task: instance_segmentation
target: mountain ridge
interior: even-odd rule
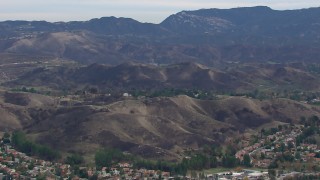
[[[84,64],[101,63],[114,65],[130,61],[134,61],[142,63],[167,64],[186,62],[191,61],[210,66],[227,66],[228,62],[254,62],[258,61],[265,62],[269,61],[278,62],[316,62],[320,54],[320,35],[319,31],[320,25],[320,8],[313,8],[297,10],[280,11],[264,7],[249,7],[245,8],[221,9],[206,9],[191,11],[183,11],[172,15],[159,24],[141,23],[133,19],[109,17],[97,18],[86,21],[79,21],[51,23],[43,21],[12,21],[0,22],[0,54],[10,53],[28,56],[33,55],[49,56],[78,62]]]
[[[167,25],[169,20],[179,16],[182,21],[186,21],[179,15],[194,15],[198,17],[216,18],[223,22],[230,22],[230,24],[247,25],[264,22],[264,23],[268,24],[272,18],[276,18],[276,23],[282,23],[286,24],[288,20],[294,21],[298,19],[304,25],[314,21],[319,24],[319,20],[315,17],[320,14],[320,7],[314,7],[305,9],[287,10],[274,10],[266,6],[256,6],[254,7],[245,7],[226,9],[220,9],[214,8],[189,11],[182,11],[175,14],[171,15],[158,24],[140,22],[131,18],[117,17],[112,16],[108,17],[95,18],[85,21],[54,22],[40,21],[26,21],[22,20],[12,21],[13,20],[0,22],[0,28],[4,30],[11,28],[16,28],[16,31],[28,30],[33,30],[53,32],[65,31],[86,30],[97,33],[118,35],[116,34],[134,34],[139,32],[146,35],[149,33],[151,34],[164,33],[173,28]],[[188,33],[197,33],[197,31],[191,31]],[[294,16],[296,18],[290,18],[290,16]],[[210,21],[203,21],[208,23]],[[215,25],[214,21],[212,25]]]
[[[161,66],[129,62],[113,66],[94,63],[96,64],[86,66],[73,66],[53,67],[47,68],[41,67],[27,73],[14,80],[3,83],[4,86],[15,88],[23,86],[40,87],[45,87],[54,90],[68,89],[72,92],[82,90],[89,86],[98,88],[102,93],[111,90],[130,91],[134,90],[143,91],[150,91],[161,90],[170,88],[179,89],[196,89],[221,93],[250,93],[256,89],[280,92],[284,90],[294,89],[304,91],[316,91],[319,87],[320,78],[317,74],[310,72],[309,65],[301,63],[277,64],[247,64],[232,66],[226,69],[218,69],[191,62],[178,63],[169,65]]]

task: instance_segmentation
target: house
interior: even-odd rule
[[[264,178],[268,177],[268,173],[266,172],[261,173],[263,172],[255,172],[253,173],[249,173],[248,176],[249,179],[266,179]]]
[[[77,176],[76,176],[71,179],[73,180],[79,180],[81,179]],[[48,180],[48,179],[47,178],[47,180]],[[54,179],[53,178],[53,180],[54,180]]]
[[[126,163],[118,163],[119,167],[122,168],[128,168],[132,167],[132,164]]]
[[[263,159],[265,160],[260,160],[255,163],[254,166],[262,168],[268,168],[272,161],[271,159]]]
[[[128,93],[123,93],[123,97],[127,97],[132,96]]]
[[[310,160],[308,161],[314,160],[314,159],[316,155],[315,153],[310,153],[306,155],[306,159],[307,161]]]
[[[11,173],[11,175],[13,178],[14,179],[19,179],[20,174],[16,172],[12,172],[14,173]]]
[[[120,175],[120,171],[119,171],[116,169],[115,169],[112,171],[114,175]]]
[[[240,160],[243,160],[243,156],[248,153],[246,152],[248,151],[242,150],[240,151],[238,151],[235,155],[236,158]]]
[[[162,177],[169,178],[170,176],[170,172],[162,172],[161,175]]]

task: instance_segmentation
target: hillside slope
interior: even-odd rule
[[[98,105],[87,105],[75,104],[70,101],[69,105],[60,104],[58,99],[54,100],[48,97],[24,93],[2,93],[1,110],[6,112],[1,120],[1,130],[9,129],[22,129],[39,142],[59,149],[64,152],[78,152],[84,154],[92,154],[98,149],[104,147],[113,147],[149,158],[156,158],[177,159],[181,158],[178,152],[184,149],[191,148],[196,149],[207,144],[219,144],[224,142],[227,137],[231,137],[248,130],[254,130],[265,124],[274,122],[297,123],[301,116],[320,115],[320,108],[284,99],[279,99],[262,101],[238,97],[223,97],[217,100],[198,100],[185,96],[181,96],[169,98],[123,99],[110,104]]]

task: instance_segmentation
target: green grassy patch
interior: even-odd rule
[[[235,169],[233,168],[229,168],[217,167],[219,168],[214,168],[206,170],[203,171],[207,174],[214,174],[224,172],[231,171]]]

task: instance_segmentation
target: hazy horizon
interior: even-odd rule
[[[240,2],[233,0],[220,0],[213,2],[209,0],[178,0],[174,1],[170,0],[139,0],[135,1],[125,0],[119,0],[115,2],[99,0],[67,0],[61,1],[47,0],[49,1],[34,0],[26,1],[12,0],[10,1],[1,3],[0,12],[0,21],[13,20],[26,20],[30,21],[35,20],[43,20],[51,22],[83,21],[95,18],[107,17],[111,16],[131,18],[141,22],[159,23],[172,14],[185,10],[191,10],[215,8],[226,9],[240,7],[267,6],[276,10],[287,10],[308,8],[320,6],[315,0],[298,1],[278,0],[244,0]]]

